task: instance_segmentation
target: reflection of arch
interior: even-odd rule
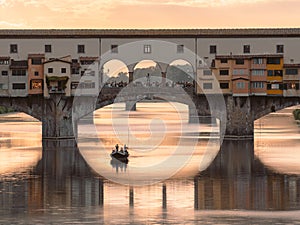
[[[128,83],[129,79],[128,77],[129,75],[129,70],[127,66],[122,60],[116,59],[111,59],[101,64],[101,83],[110,83],[114,82],[118,83],[120,82],[124,82]]]

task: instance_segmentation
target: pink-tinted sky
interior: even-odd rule
[[[90,0],[0,0],[0,28],[109,28],[220,28],[243,27],[300,27],[300,0],[193,0]]]

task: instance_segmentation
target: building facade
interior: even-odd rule
[[[68,96],[77,94],[97,95],[102,85],[102,67],[108,62],[116,59],[122,61],[127,68],[130,74],[132,74],[136,64],[143,60],[152,60],[158,64],[161,69],[162,77],[166,74],[168,66],[176,60],[183,60],[190,64],[194,71],[195,89],[198,94],[207,94],[219,92],[235,96],[264,95],[299,96],[300,29],[204,29],[186,30],[181,30],[0,30],[0,96],[20,97],[30,95],[42,94],[47,98],[52,93],[62,93]]]

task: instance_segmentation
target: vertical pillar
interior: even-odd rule
[[[163,184],[162,191],[162,207],[163,209],[167,209],[167,193],[166,186],[167,185]]]
[[[128,83],[134,82],[133,81],[133,73],[135,72],[131,71],[133,72],[129,72],[129,82]]]
[[[99,205],[102,206],[103,206],[104,200],[104,191],[103,184],[103,180],[99,179]]]
[[[162,76],[162,85],[163,87],[166,86],[166,77],[167,73],[165,72],[161,72]]]
[[[130,207],[133,207],[134,205],[134,191],[132,187],[130,187],[129,194],[129,203]]]
[[[42,137],[44,138],[59,139],[63,139],[74,138],[76,133],[76,123],[73,127],[72,113],[72,109],[73,97],[67,97],[62,94],[51,94],[49,99],[46,99],[43,104],[42,123]],[[75,132],[73,131],[75,127]]]
[[[198,197],[199,199],[198,190],[198,181],[197,179],[199,178],[195,177],[194,180],[194,209],[197,210],[199,209],[199,201]]]

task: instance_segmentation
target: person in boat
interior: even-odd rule
[[[123,148],[124,147],[121,147],[120,152],[121,153],[123,154],[124,153]]]
[[[119,146],[117,143],[115,146],[116,152],[118,152]]]
[[[125,143],[124,148],[124,153],[127,154],[128,154],[128,150],[127,150],[128,148]]]

